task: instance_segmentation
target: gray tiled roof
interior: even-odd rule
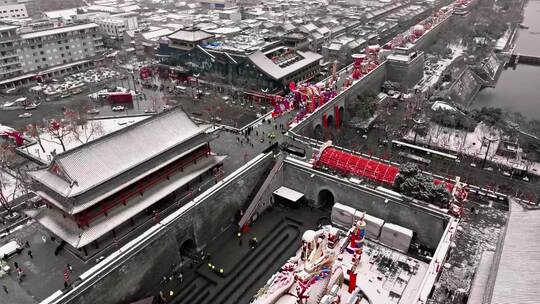
[[[277,65],[263,53],[258,51],[247,57],[258,67],[258,68],[268,75],[276,80],[278,80],[308,65],[314,62],[318,61],[324,57],[319,54],[309,51],[305,52],[297,51],[298,54],[303,57],[303,59],[283,68]]]
[[[43,169],[29,173],[32,177],[63,196],[70,197],[76,196],[105,182],[155,157],[206,130],[197,125],[182,111],[177,109],[146,119],[120,130],[61,154],[57,155],[51,165],[58,164],[66,176],[61,177],[49,169]]]
[[[196,42],[214,37],[214,35],[200,30],[179,30],[169,35],[168,38],[173,39],[192,42]]]

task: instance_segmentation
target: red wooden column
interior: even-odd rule
[[[336,119],[336,128],[340,128],[341,123],[341,119],[340,115],[339,106],[335,105],[337,106],[334,106],[334,110]]]

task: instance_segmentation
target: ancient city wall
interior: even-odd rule
[[[448,218],[443,215],[414,204],[411,202],[400,202],[396,200],[389,199],[372,191],[369,192],[362,190],[357,186],[329,175],[312,170],[287,163],[284,167],[284,178],[283,182],[285,186],[305,194],[306,198],[316,204],[318,204],[320,192],[324,190],[330,191],[334,198],[334,202],[338,202],[366,212],[387,221],[410,229],[415,232],[418,242],[434,249],[437,247],[448,223]]]
[[[257,185],[265,178],[273,163],[273,158],[271,154],[259,156],[237,171],[236,175],[227,177],[221,182],[199,196],[194,200],[160,222],[107,258],[83,274],[73,289],[63,294],[60,290],[42,303],[54,303],[107,304],[128,303],[145,295],[139,293],[140,289],[148,282],[158,282],[162,274],[168,272],[173,264],[180,264],[180,248],[187,242],[193,242],[199,248],[203,247],[233,223],[234,219],[240,208],[244,208]],[[279,174],[271,187],[276,187],[282,180]]]

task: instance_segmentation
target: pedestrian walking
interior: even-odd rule
[[[249,245],[251,249],[255,249],[258,245],[258,243],[256,237],[253,237],[251,240],[250,238]]]
[[[23,269],[22,271],[22,267],[21,269],[20,267],[16,269],[17,273],[17,278],[19,282],[22,282],[22,278],[24,274]]]
[[[181,271],[178,275],[179,284],[182,284],[183,280],[183,274]]]
[[[160,298],[160,303],[164,303],[163,304],[167,303],[167,300],[164,295],[163,291],[160,290],[159,294]]]
[[[29,242],[27,241],[26,240],[25,245],[28,249],[30,246]]]
[[[64,283],[64,289],[68,288],[69,284],[70,276],[70,272],[67,267],[63,273]]]
[[[9,294],[8,289],[6,285],[2,285],[2,287],[5,293],[8,294],[8,292]]]
[[[27,253],[30,258],[33,259],[32,253],[31,249],[30,251],[29,249]]]
[[[17,269],[19,268],[19,266],[17,262],[14,262],[14,268]]]

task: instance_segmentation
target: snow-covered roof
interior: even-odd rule
[[[296,202],[301,199],[304,195],[303,193],[294,190],[283,186],[273,192],[273,194],[277,195],[293,202]]]
[[[175,32],[168,36],[168,38],[173,39],[184,41],[195,42],[211,38],[215,35],[213,35],[208,33],[200,30],[179,30]]]
[[[149,40],[156,40],[161,37],[166,36],[172,33],[173,31],[167,28],[163,28],[165,29],[161,29],[154,31],[142,33],[143,38]]]
[[[86,23],[88,24],[83,24],[71,26],[60,27],[52,29],[40,31],[25,33],[21,34],[20,37],[22,39],[28,39],[46,36],[57,34],[66,33],[81,30],[89,29],[94,28],[98,28],[98,25],[95,23]]]
[[[62,18],[67,19],[78,14],[77,13],[76,7],[72,9],[59,10],[49,11],[43,12],[44,16],[50,19],[55,19]]]
[[[292,64],[285,67],[281,67],[277,65],[269,58],[263,53],[258,51],[247,57],[255,64],[255,65],[265,73],[277,80],[278,80],[308,65],[318,61],[324,57],[319,54],[309,51],[305,52],[297,51],[297,54],[301,56],[302,59]]]
[[[35,171],[29,173],[32,177],[61,195],[68,197],[73,197],[81,194],[157,156],[206,130],[198,126],[182,110],[173,110],[150,118],[137,123],[66,152],[57,155],[51,165],[51,169],[43,169]],[[52,171],[55,166],[59,167],[64,177]]]

